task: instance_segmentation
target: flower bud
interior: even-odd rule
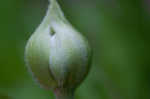
[[[44,19],[43,21],[37,29],[32,35],[27,44],[25,52],[25,57],[27,65],[33,76],[40,85],[47,89],[52,89],[54,90],[60,88],[73,89],[77,87],[84,79],[88,73],[89,69],[90,69],[91,57],[91,50],[89,46],[88,41],[75,29],[71,25],[66,19],[63,14],[59,6],[55,0],[52,0],[49,8],[48,9],[47,14]]]

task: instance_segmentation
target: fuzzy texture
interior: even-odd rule
[[[72,26],[66,19],[63,14],[59,6],[56,1],[57,0],[52,0],[52,1],[45,17],[43,21],[31,37],[28,42],[25,51],[25,57],[27,65],[32,74],[34,79],[43,87],[47,89],[50,89],[55,90],[60,88],[63,89],[74,89],[84,80],[87,75],[90,68],[91,58],[92,54],[91,53],[91,49],[89,45],[87,40],[75,29]]]

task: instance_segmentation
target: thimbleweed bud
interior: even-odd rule
[[[74,29],[64,16],[56,0],[51,0],[50,5],[48,9],[47,14],[46,16],[41,24],[33,34],[29,40],[26,47],[25,54],[26,61],[28,65],[27,65],[33,76],[39,84],[43,87],[47,89],[50,89],[54,91],[58,99],[68,99],[72,98],[72,95],[74,90],[84,79],[88,73],[89,69],[90,69],[91,55],[91,50],[87,41],[78,31]]]

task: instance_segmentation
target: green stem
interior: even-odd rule
[[[74,99],[74,91],[70,90],[62,89],[58,89],[54,90],[54,91],[56,98],[57,99]]]

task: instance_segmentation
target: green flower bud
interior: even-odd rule
[[[47,14],[44,19],[43,21],[29,40],[26,47],[25,54],[25,58],[28,65],[27,65],[33,76],[40,85],[47,89],[57,90],[58,89],[75,89],[84,79],[87,75],[90,68],[91,58],[91,50],[87,41],[79,32],[75,29],[71,25],[66,19],[63,14],[56,0],[51,0],[50,5],[48,9]]]

